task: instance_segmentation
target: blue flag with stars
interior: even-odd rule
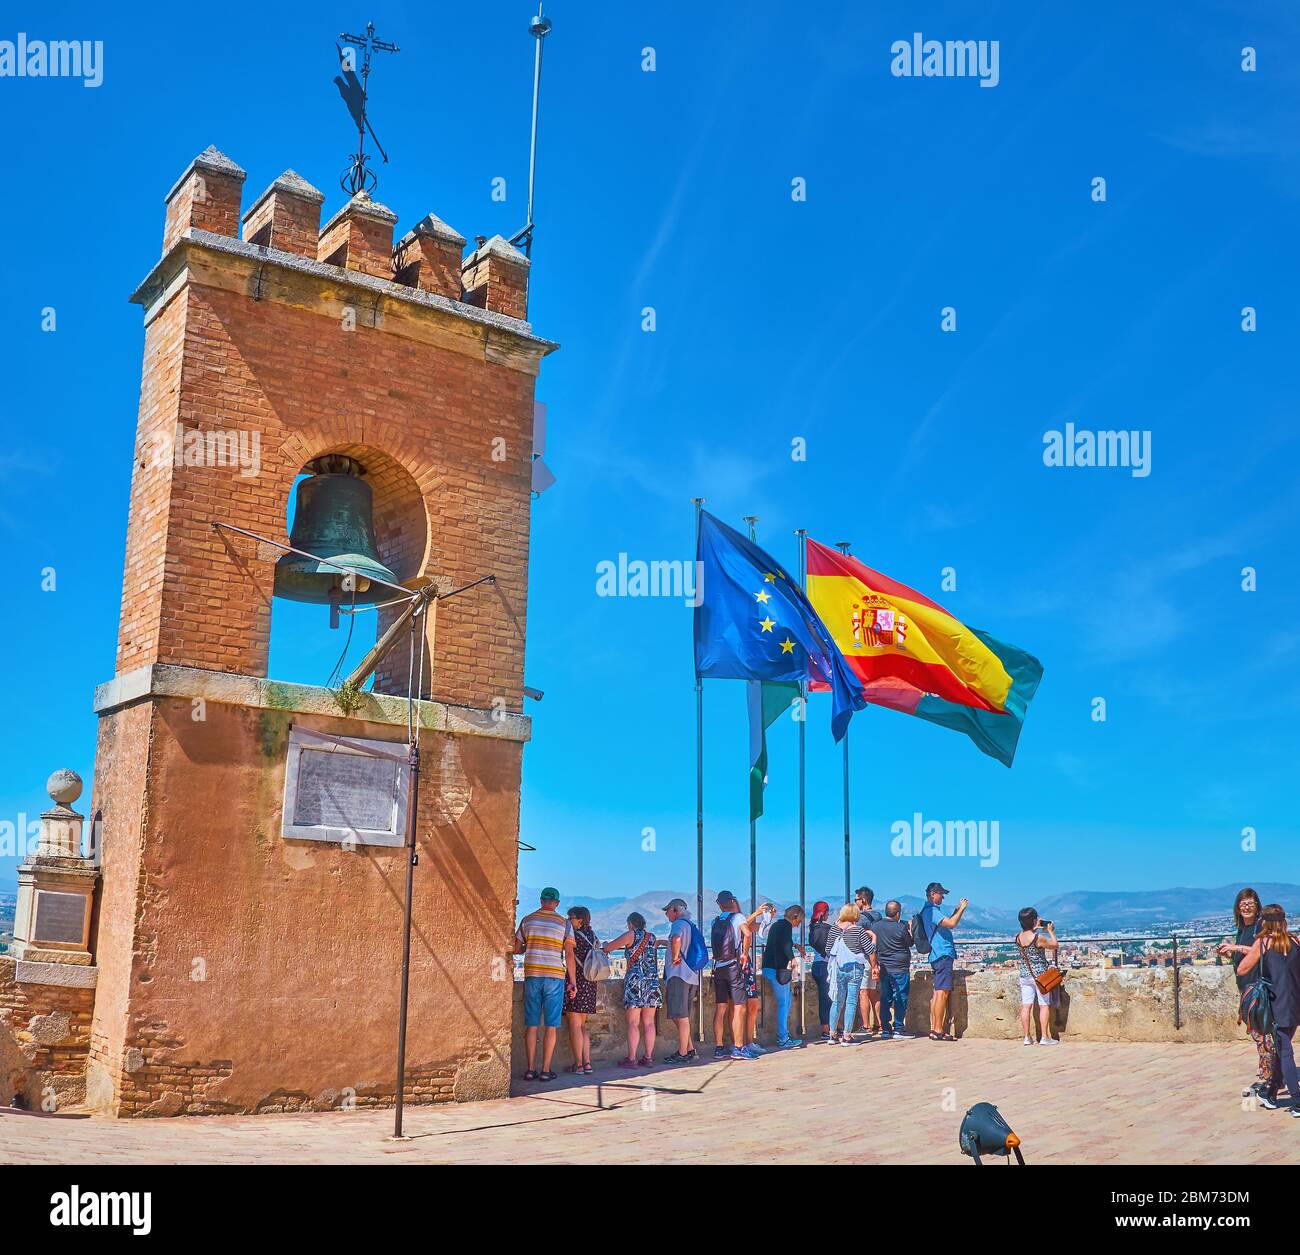
[[[696,676],[766,681],[815,679],[830,685],[833,697],[832,730],[836,742],[843,738],[854,710],[866,705],[859,682],[797,582],[767,552],[707,512],[701,512],[697,558],[697,593],[694,622]]]

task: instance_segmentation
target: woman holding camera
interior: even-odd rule
[[[1027,1046],[1060,1044],[1050,1034],[1051,1009],[1055,1002],[1055,990],[1044,991],[1039,982],[1045,971],[1054,966],[1059,945],[1052,920],[1040,920],[1035,908],[1024,908],[1019,914],[1021,930],[1015,938],[1020,954],[1021,1022],[1024,1035],[1023,1044]],[[1033,1009],[1036,1004],[1039,1010],[1040,1040],[1035,1044],[1032,1028]]]
[[[1231,958],[1236,972],[1238,999],[1252,980],[1241,971],[1242,956],[1248,955],[1260,931],[1262,904],[1254,888],[1245,887],[1236,896],[1233,912],[1236,934],[1235,942],[1224,941],[1217,948],[1220,955]],[[1258,1068],[1256,1081],[1242,1090],[1243,1098],[1259,1093],[1269,1085],[1275,1067],[1275,1051],[1273,1034],[1261,1033],[1247,1024],[1247,1030],[1257,1049]]]

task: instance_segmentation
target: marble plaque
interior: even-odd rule
[[[346,843],[352,845],[402,845],[404,837],[408,774],[405,746],[401,743],[334,736],[296,727],[291,729],[286,766],[283,835],[291,838]]]
[[[326,752],[305,747],[300,756],[293,822],[294,826],[341,827],[359,831],[391,831],[394,826],[394,810],[398,793],[398,762],[359,754]]]
[[[50,942],[81,945],[84,939],[87,898],[80,894],[39,890],[36,895],[35,943]]]

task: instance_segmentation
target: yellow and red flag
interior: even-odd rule
[[[931,599],[865,566],[855,558],[807,539],[807,596],[855,675],[867,700],[965,732],[982,751],[1010,766],[1027,706],[1040,682],[1043,668],[1036,658],[965,625]],[[811,690],[825,687],[812,681]]]

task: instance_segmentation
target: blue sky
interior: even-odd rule
[[[524,760],[522,882],[602,897],[695,883],[694,714],[690,611],[672,599],[596,597],[595,568],[604,559],[690,559],[694,494],[731,524],[756,513],[760,542],[793,566],[795,527],[834,543],[1042,660],[1046,672],[1010,772],[952,732],[876,708],[855,717],[852,734],[855,880],[910,894],[935,877],[976,901],[1007,907],[1053,891],[1297,879],[1297,558],[1295,225],[1300,207],[1295,15],[1282,5],[900,5],[592,5],[555,0],[548,40],[531,309],[535,329],[564,346],[544,363],[538,393],[551,414],[547,457],[560,482],[534,505],[527,682],[545,691]],[[0,37],[103,39],[105,83],[0,79],[18,134],[19,179],[0,207],[10,251],[0,327],[10,357],[0,452],[0,533],[10,575],[7,702],[0,817],[40,811],[46,774],[66,764],[90,778],[94,751],[93,687],[112,673],[142,341],[141,314],[125,300],[159,253],[165,190],[209,142],[247,168],[246,202],[289,166],[323,188],[332,214],[351,135],[334,87],[333,35],[372,20],[403,52],[380,63],[372,81],[372,118],[392,158],[377,193],[407,227],[432,210],[468,237],[523,225],[532,47],[528,3],[499,3],[260,9],[257,23],[170,7],[61,5],[56,16],[9,14]],[[707,882],[748,884],[743,684],[706,685]],[[808,731],[808,888],[821,893],[841,882],[841,774],[825,699],[814,699]],[[760,884],[773,895],[795,891],[795,727],[773,730],[768,813],[760,826]],[[926,818],[998,820],[1000,864],[891,858],[889,825],[920,811]],[[999,40],[1000,80],[892,77],[890,44],[918,30],[927,38]],[[1065,426],[1150,432],[1152,473],[1043,466],[1043,435]],[[277,616],[274,674],[321,683],[341,643],[314,619]],[[507,203],[490,200],[493,177],[508,179]],[[1241,71],[1245,45],[1258,48],[1258,72]],[[1258,309],[1258,331],[1240,330],[1245,305]],[[940,331],[942,307],[956,308],[957,331]],[[57,310],[57,332],[40,331],[45,306]]]

